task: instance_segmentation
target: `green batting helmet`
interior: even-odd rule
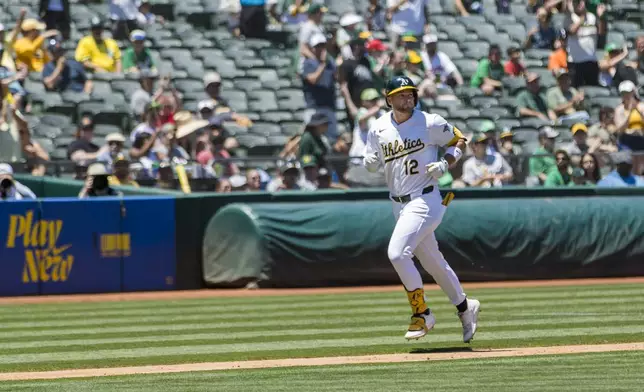
[[[397,93],[402,91],[409,90],[413,91],[415,98],[415,104],[419,103],[418,102],[418,90],[413,81],[409,77],[405,76],[398,76],[393,78],[387,83],[386,88],[386,97],[389,97]],[[387,105],[390,106],[390,105],[387,99]]]

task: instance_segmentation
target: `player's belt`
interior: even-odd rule
[[[400,196],[393,196],[390,198],[394,201],[401,203],[406,203],[411,201],[411,196],[409,193],[408,195]],[[426,194],[432,192],[435,186],[431,185],[422,190],[422,194]]]

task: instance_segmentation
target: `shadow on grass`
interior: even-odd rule
[[[442,353],[446,353],[469,352],[473,352],[473,349],[470,347],[439,347],[437,348],[416,348],[410,351],[410,354],[421,354]]]

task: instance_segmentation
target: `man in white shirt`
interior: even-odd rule
[[[501,187],[512,179],[513,175],[512,169],[506,160],[497,152],[487,153],[488,137],[484,134],[480,134],[474,137],[471,145],[474,155],[463,163],[463,170],[462,179],[468,186],[475,187]]]
[[[113,39],[118,40],[127,40],[131,31],[138,29],[137,18],[139,11],[135,0],[110,0],[109,8],[110,18],[113,24],[113,29],[112,31]]]
[[[0,201],[15,200],[36,199],[36,195],[26,186],[20,183],[13,178],[13,169],[9,164],[1,163],[0,166]]]
[[[431,0],[387,0],[387,18],[391,23],[392,42],[398,42],[397,37],[405,33],[412,33],[415,37],[419,38],[425,33],[429,33],[429,11],[428,6]]]
[[[421,52],[421,56],[426,74],[427,78],[433,78],[434,83],[438,86],[445,85],[452,87],[463,84],[463,80],[462,76],[448,55],[441,51],[437,51],[437,45],[438,37],[433,34],[427,34],[423,36],[423,41],[426,50]]]
[[[308,10],[308,20],[300,25],[300,29],[298,34],[299,48],[300,55],[302,59],[305,58],[315,59],[315,56],[310,45],[309,45],[312,37],[318,35],[325,35],[324,26],[323,28],[322,21],[323,15],[327,12],[327,8],[319,4],[310,4]]]
[[[587,11],[586,8],[585,0],[569,0],[566,17],[564,24],[568,37],[567,42],[568,66],[572,79],[572,86],[577,87],[588,85],[596,86],[599,82],[599,70],[596,52],[599,37],[607,34],[605,14],[606,8],[604,4],[597,5],[597,16]]]

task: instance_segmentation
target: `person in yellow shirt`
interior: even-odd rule
[[[113,162],[113,173],[108,179],[109,185],[124,185],[128,186],[139,187],[139,185],[136,181],[132,179],[129,166],[130,162],[124,154],[120,153],[116,157]]]
[[[82,38],[78,43],[75,54],[75,60],[83,64],[86,68],[95,72],[122,73],[121,53],[116,41],[110,38],[104,38],[103,35],[104,26],[102,21],[97,16],[91,19],[91,35]]]
[[[23,64],[27,66],[29,71],[34,71],[41,72],[45,64],[51,60],[48,53],[43,46],[44,41],[59,34],[58,30],[49,30],[43,33],[45,29],[45,24],[35,19],[27,19],[22,22],[21,27],[23,37],[16,40],[13,47],[16,57],[16,65]]]

